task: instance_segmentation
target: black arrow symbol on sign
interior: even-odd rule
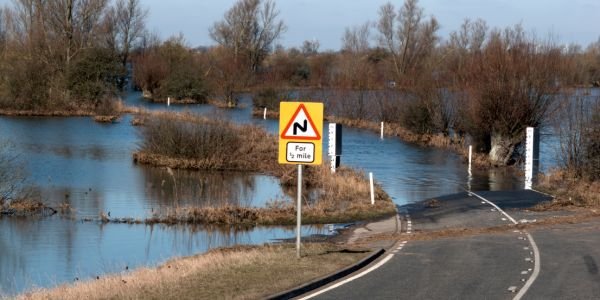
[[[297,135],[297,131],[298,129],[302,131],[302,132],[306,132],[308,128],[307,120],[305,119],[303,123],[304,125],[305,126],[301,126],[299,123],[295,122],[293,125],[293,135]]]

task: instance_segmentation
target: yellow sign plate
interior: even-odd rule
[[[280,164],[291,164],[320,165],[322,161],[323,114],[324,107],[323,103],[303,102],[280,102],[279,135],[279,153],[278,160]]]

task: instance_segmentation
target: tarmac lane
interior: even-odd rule
[[[600,220],[595,219],[580,223],[556,225],[532,230],[540,249],[542,265],[540,275],[523,299],[600,299]]]
[[[300,299],[394,299],[518,299],[524,295],[527,288],[534,284],[539,270],[539,253],[534,253],[535,243],[530,233],[514,228],[514,229],[468,236],[440,237],[429,240],[399,241],[380,262],[362,273],[352,275],[340,282],[325,287],[315,293],[311,293]],[[413,232],[439,231],[456,228],[483,228],[503,226],[517,222],[498,206],[481,197],[468,193],[463,193],[432,199],[399,208],[403,234],[409,234]],[[492,193],[486,195],[502,200],[505,207],[511,208],[518,205],[518,201],[512,199],[510,193]],[[515,191],[514,197],[526,197],[532,204],[549,198]]]

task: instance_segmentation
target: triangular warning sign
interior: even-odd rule
[[[290,120],[282,132],[281,137],[283,139],[310,140],[320,140],[321,136],[316,127],[304,104],[300,104]]]

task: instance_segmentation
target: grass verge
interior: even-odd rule
[[[338,246],[325,243],[313,244],[303,244],[302,259],[296,259],[294,245],[286,245],[248,246],[213,250],[201,255],[171,260],[157,268],[142,268],[132,271],[88,281],[65,285],[50,289],[34,291],[19,296],[19,299],[187,299],[259,299],[292,288],[309,281],[329,274],[357,262],[370,254],[362,251],[346,251]]]
[[[537,209],[542,210],[560,209],[568,207],[600,208],[600,180],[593,181],[577,178],[568,172],[563,170],[554,170],[548,174],[540,176],[536,188],[544,192],[554,196],[553,201],[538,206]]]

